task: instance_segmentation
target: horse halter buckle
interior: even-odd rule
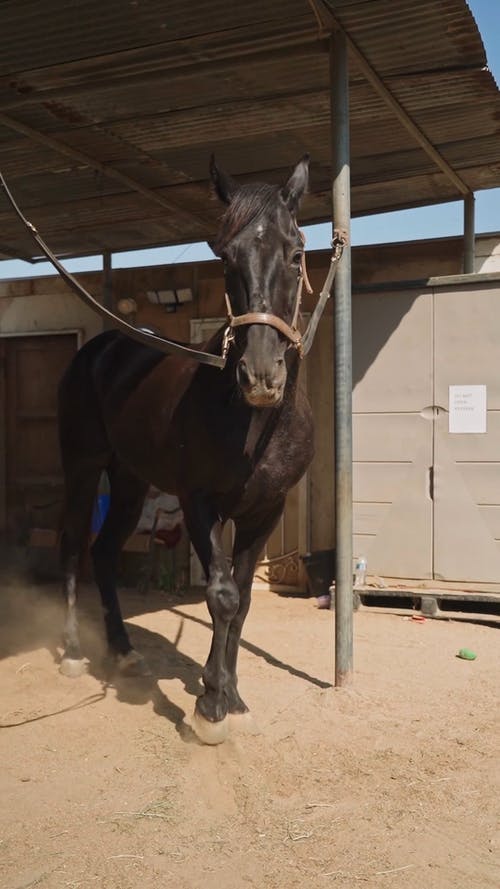
[[[227,357],[231,343],[234,342],[234,334],[230,323],[224,330],[222,345],[222,349],[221,356],[224,362],[226,362]]]

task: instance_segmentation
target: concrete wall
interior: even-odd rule
[[[99,318],[68,290],[62,281],[50,278],[25,281],[0,282],[0,336],[69,330],[79,330],[81,343],[102,331],[102,324]]]

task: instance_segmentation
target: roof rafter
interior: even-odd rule
[[[345,30],[329,6],[327,0],[308,0],[320,25],[328,31],[338,30],[344,34],[349,51],[364,76],[388,107],[393,110],[398,119],[426,153],[454,185],[462,196],[471,195],[471,190],[440,153],[398,100],[388,88],[354,41]]]
[[[149,200],[180,216],[191,223],[201,226],[205,226],[205,220],[167,199],[162,195],[123,173],[108,163],[103,163],[85,153],[71,147],[60,141],[18,121],[10,116],[0,113],[0,124],[24,135],[31,140],[47,146],[56,152],[86,165],[98,171],[104,175],[119,182],[133,191],[139,193]]]

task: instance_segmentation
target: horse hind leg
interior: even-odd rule
[[[64,650],[60,666],[60,672],[69,677],[76,677],[84,673],[85,665],[80,646],[77,611],[77,592],[78,570],[87,548],[89,536],[92,511],[102,467],[93,465],[65,467],[65,503],[61,526],[60,555],[63,574],[63,592],[66,602],[66,616],[63,634]]]
[[[116,580],[119,556],[123,545],[134,530],[140,517],[145,496],[149,485],[133,474],[114,457],[108,468],[108,474],[110,485],[110,507],[102,527],[91,549],[95,579],[101,595],[108,646],[111,655],[121,673],[128,676],[147,676],[151,674],[143,656],[132,647],[123,619],[118,598]]]

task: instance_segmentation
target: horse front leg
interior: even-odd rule
[[[226,696],[229,714],[240,717],[248,712],[248,708],[238,691],[237,661],[242,628],[250,606],[252,584],[257,561],[270,535],[276,526],[282,514],[285,502],[278,505],[264,517],[260,516],[251,523],[240,521],[236,521],[236,532],[233,553],[233,577],[239,591],[239,604],[238,609],[229,626],[226,649]]]
[[[228,678],[226,655],[229,628],[239,606],[239,589],[232,577],[222,545],[222,524],[218,516],[205,502],[200,500],[182,505],[191,539],[207,576],[206,600],[212,623],[212,640],[209,655],[202,674],[205,692],[197,699],[193,719],[193,729],[204,743],[217,744],[226,739],[228,732],[228,701],[226,693]]]

